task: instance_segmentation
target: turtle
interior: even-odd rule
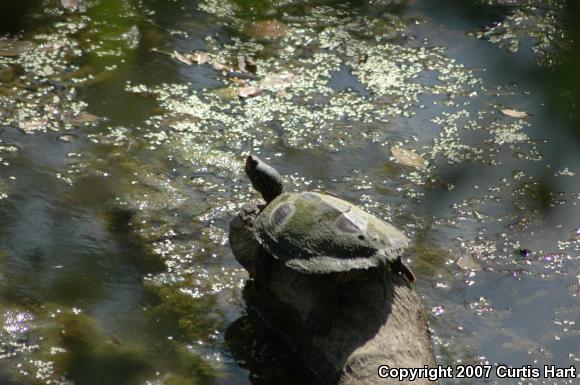
[[[404,277],[410,282],[415,282],[416,278],[411,269],[404,264],[400,252],[408,246],[408,239],[402,232],[392,225],[381,220],[349,202],[327,193],[314,191],[292,192],[284,192],[282,177],[278,171],[254,155],[248,155],[245,164],[245,172],[255,190],[261,194],[265,202],[254,221],[255,236],[259,244],[254,280],[259,287],[263,287],[269,273],[263,269],[268,265],[267,260],[273,258],[282,262],[289,268],[304,274],[329,274],[340,277],[343,281],[349,277],[356,276],[355,272],[365,272],[373,268],[388,268]]]

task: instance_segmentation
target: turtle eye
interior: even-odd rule
[[[295,210],[294,204],[290,203],[283,203],[275,209],[272,213],[270,217],[270,221],[273,226],[279,227],[285,224],[292,216]]]

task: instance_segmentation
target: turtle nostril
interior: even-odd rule
[[[364,236],[363,235],[359,235],[358,238],[360,240],[364,240]]]

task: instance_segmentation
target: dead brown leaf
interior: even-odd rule
[[[261,80],[258,86],[263,90],[278,91],[288,87],[299,77],[292,73],[275,73],[268,75]]]
[[[527,117],[528,114],[527,113],[523,111],[519,111],[514,109],[505,108],[500,110],[503,114],[510,117],[519,119]]]
[[[192,65],[193,63],[193,62],[189,56],[190,55],[186,55],[179,53],[180,52],[174,50],[173,53],[173,57],[179,61],[183,63],[188,65]]]
[[[66,120],[66,123],[68,123],[72,125],[82,125],[87,123],[91,123],[97,121],[99,118],[96,116],[87,112],[82,112]]]
[[[209,62],[209,56],[207,53],[200,51],[196,51],[194,54],[190,55],[191,60],[199,65],[201,65]]]
[[[226,71],[230,68],[226,65],[218,62],[213,62],[215,63],[211,63],[213,69],[217,71]]]
[[[260,88],[253,86],[249,86],[247,87],[242,87],[238,89],[237,89],[236,93],[238,97],[243,98],[247,98],[254,97],[259,95],[263,92]]]
[[[419,155],[415,151],[396,146],[391,147],[391,152],[395,159],[400,163],[406,166],[413,167],[417,169],[420,169],[426,166],[426,161]]]

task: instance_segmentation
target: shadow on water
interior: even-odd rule
[[[0,35],[9,34],[17,34],[24,28],[28,26],[29,20],[28,18],[33,11],[36,10],[41,0],[30,0],[25,2],[3,1],[0,5],[0,24]]]
[[[268,331],[267,327],[253,310],[248,309],[248,313],[231,323],[226,330],[224,336],[226,345],[228,350],[239,366],[249,371],[250,383],[256,385],[279,384],[283,385],[298,384],[311,385],[318,384],[317,380],[310,372],[305,369],[303,364],[289,348],[280,337]],[[233,384],[246,383],[245,379]]]

